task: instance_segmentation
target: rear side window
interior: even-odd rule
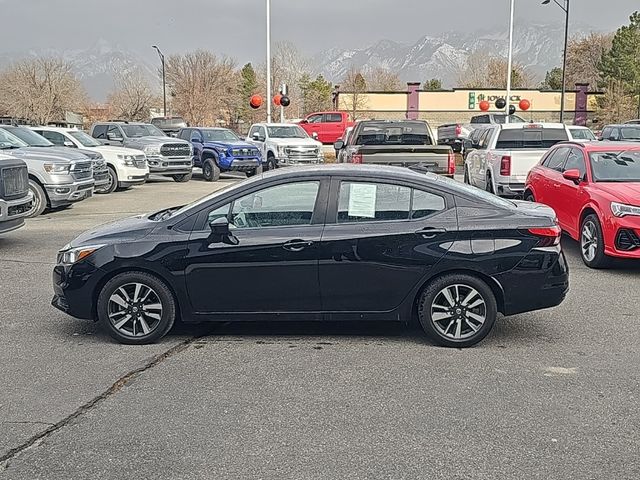
[[[93,130],[92,135],[94,138],[103,139],[107,139],[106,132],[107,134],[107,126],[105,125],[96,125]]]
[[[558,171],[562,171],[562,167],[566,159],[569,152],[570,148],[566,147],[561,147],[552,151],[543,162],[543,166]]]
[[[339,114],[326,114],[325,122],[336,123],[338,123],[342,121],[342,116]]]
[[[519,128],[515,129],[504,129],[499,133],[496,148],[509,150],[520,149],[547,149],[559,142],[568,140],[567,131],[562,128],[544,128],[540,129],[528,128]]]

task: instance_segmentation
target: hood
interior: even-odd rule
[[[190,143],[184,140],[173,137],[161,136],[149,136],[145,137],[135,138],[130,138],[126,141],[131,144],[150,145],[161,145],[169,143],[177,143],[190,145]]]
[[[247,142],[242,140],[236,141],[227,141],[223,142],[219,141],[208,141],[204,143],[204,146],[212,148],[247,148],[255,150],[257,147]]]
[[[322,145],[321,143],[311,138],[270,138],[269,141],[277,145],[288,146],[312,146],[320,148]]]
[[[102,156],[99,151],[82,148],[78,148],[77,150],[76,148],[76,152],[80,153],[93,160],[94,160],[102,159]]]
[[[103,155],[140,155],[144,153],[143,151],[135,149],[117,146],[103,145],[104,146],[90,147]]]
[[[598,190],[605,192],[614,199],[622,203],[638,206],[640,206],[640,182],[599,182],[595,184]]]
[[[70,243],[71,247],[94,244],[99,244],[103,243],[108,244],[118,243],[135,240],[142,238],[149,234],[154,228],[158,226],[158,222],[155,222],[148,219],[148,214],[131,217],[98,226],[81,234]]]
[[[12,155],[19,158],[25,158],[33,160],[50,161],[85,161],[89,160],[87,156],[72,149],[64,147],[24,147],[10,151]]]

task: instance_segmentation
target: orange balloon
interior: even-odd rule
[[[519,108],[524,111],[528,110],[531,106],[531,104],[529,100],[525,99],[521,99],[519,103]]]
[[[484,100],[483,100],[479,102],[479,107],[481,111],[488,111],[490,107],[490,103],[488,101]]]
[[[273,98],[273,103],[278,106],[282,105],[281,104],[282,95],[280,94],[276,94]]]
[[[255,109],[260,108],[263,102],[263,100],[261,96],[256,94],[256,95],[251,96],[250,101],[250,106]]]

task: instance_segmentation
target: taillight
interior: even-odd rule
[[[560,227],[556,225],[552,227],[528,228],[528,232],[535,236],[540,237],[540,241],[539,246],[554,246],[560,244],[561,232],[562,232]]]
[[[511,157],[509,156],[503,156],[501,157],[500,170],[500,175],[503,176],[510,176],[511,172]]]
[[[453,152],[449,152],[448,155],[447,174],[450,175],[454,175],[456,170],[455,155]]]
[[[352,155],[352,163],[357,164],[362,164],[363,162],[362,154],[357,152]]]
[[[462,133],[462,126],[460,124],[456,124],[455,130],[455,134],[456,136],[460,136]]]

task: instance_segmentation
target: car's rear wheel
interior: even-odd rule
[[[590,268],[603,268],[607,266],[609,262],[609,258],[605,255],[604,246],[604,240],[601,226],[598,217],[594,214],[590,214],[585,217],[581,225],[580,244],[580,251],[583,262]]]
[[[155,342],[164,336],[172,328],[176,314],[176,306],[172,293],[164,283],[155,276],[142,272],[128,272],[117,275],[106,283],[100,292],[97,305],[98,318],[101,324],[112,337],[120,343],[129,344],[146,344]]]
[[[220,170],[219,168],[213,159],[209,158],[204,161],[202,166],[203,176],[206,181],[210,182],[217,181],[220,177]]]
[[[486,181],[485,190],[490,193],[495,193],[493,185],[492,177],[490,173],[487,173],[486,177]]]
[[[531,202],[535,202],[535,198],[532,192],[528,191],[526,191],[523,198],[526,201]]]
[[[267,170],[273,170],[277,168],[277,166],[275,158],[273,154],[271,153],[269,153],[267,159]]]
[[[189,173],[172,175],[173,180],[178,183],[185,183],[190,181],[192,177],[192,173],[191,172]]]
[[[114,192],[118,187],[118,180],[116,171],[110,166],[108,166],[108,174],[109,182],[95,189],[95,192],[99,194],[109,194]]]
[[[32,206],[27,215],[28,219],[29,218],[37,217],[43,213],[47,206],[47,198],[46,194],[44,190],[35,180],[29,179],[29,189],[33,196]]]
[[[450,274],[438,278],[426,287],[419,298],[418,307],[418,316],[423,329],[429,338],[441,346],[461,348],[475,345],[487,336],[491,330],[497,317],[497,306],[495,296],[489,286],[483,281],[473,276],[462,274]]]

